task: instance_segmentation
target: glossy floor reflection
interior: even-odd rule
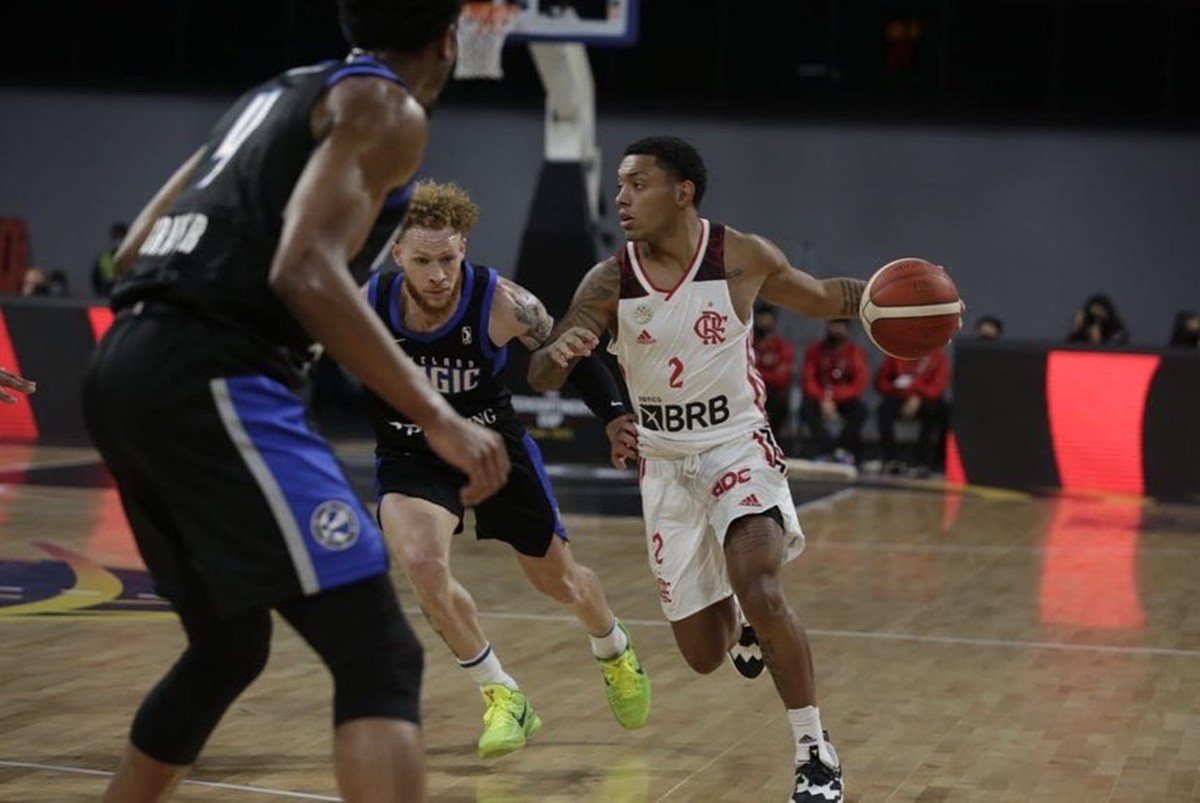
[[[810,549],[786,574],[787,593],[811,633],[824,718],[845,761],[848,799],[863,801],[1179,801],[1200,799],[1200,606],[1195,605],[1200,553],[1200,510],[1098,499],[1034,499],[988,492],[942,493],[925,488],[797,486]],[[655,687],[653,714],[645,730],[626,733],[612,721],[583,632],[561,608],[526,587],[506,547],[462,538],[453,555],[456,574],[476,596],[489,636],[546,721],[542,731],[525,751],[485,764],[473,755],[481,711],[477,693],[419,616],[413,622],[428,648],[424,703],[431,799],[450,801],[784,801],[791,771],[788,726],[768,679],[745,682],[730,669],[698,677],[679,658],[659,610],[637,518],[567,513],[575,551],[602,576],[614,607],[630,626]],[[176,654],[182,641],[173,616],[147,583],[115,496],[85,451],[0,447],[0,801],[92,800],[113,767],[136,703]],[[329,756],[329,680],[309,650],[280,622],[269,667],[223,721],[178,801],[336,799]],[[588,497],[628,497],[627,483],[593,479],[566,509],[592,510]],[[408,610],[415,610],[402,579],[398,578]]]

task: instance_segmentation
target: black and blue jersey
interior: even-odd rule
[[[312,110],[331,86],[352,77],[372,77],[404,85],[402,79],[381,62],[357,50],[345,59],[291,69],[257,86],[238,99],[216,124],[193,177],[166,215],[155,222],[128,277],[119,283],[113,294],[113,308],[118,311],[141,301],[162,301],[194,311],[244,339],[261,345],[265,361],[301,362],[312,341],[268,285],[268,273],[282,233],[283,212],[299,178],[319,142],[312,131]],[[379,252],[402,219],[412,192],[412,183],[392,190],[360,256],[369,261]]]
[[[403,271],[391,270],[374,275],[368,285],[368,300],[397,342],[459,414],[496,431],[503,438],[512,468],[506,485],[476,508],[476,538],[504,540],[524,555],[544,556],[555,538],[568,538],[539,448],[521,424],[511,404],[511,393],[501,378],[508,359],[507,345],[497,347],[487,333],[499,276],[495,270],[464,261],[460,300],[451,317],[432,333],[413,332],[404,326],[402,301]],[[376,436],[376,473],[378,497],[394,494],[423,499],[445,508],[458,516],[460,532],[464,509],[458,494],[467,477],[432,452],[421,429],[372,393],[367,397]]]
[[[459,414],[486,426],[518,425],[511,404],[511,394],[501,377],[508,355],[507,345],[495,346],[488,334],[491,310],[499,277],[496,271],[464,260],[462,264],[461,294],[458,304],[450,318],[433,332],[412,332],[404,326],[402,311],[403,270],[380,271],[372,276],[367,287],[369,301],[396,341],[416,364],[425,371],[430,383]],[[427,449],[421,429],[373,394],[368,394],[368,404],[375,431],[378,453],[403,453]]]

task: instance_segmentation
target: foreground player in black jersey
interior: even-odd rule
[[[610,707],[621,726],[640,729],[649,715],[650,689],[624,626],[615,619],[596,573],[574,561],[538,448],[516,417],[502,374],[511,340],[535,349],[544,343],[553,323],[540,301],[527,290],[465,259],[467,235],[477,220],[478,209],[463,190],[453,185],[418,184],[392,253],[400,269],[376,273],[365,287],[370,303],[395,338],[458,412],[502,435],[513,467],[508,482],[496,495],[475,507],[477,537],[505,541],[516,549],[518,561],[531,585],[571,609],[590,635],[592,651],[600,663]],[[464,505],[458,492],[465,475],[430,450],[421,424],[375,396],[370,399],[376,432],[380,520],[428,620],[482,691],[486,708],[478,750],[481,757],[499,756],[520,748],[542,723],[484,635],[472,597],[448,570],[452,536],[462,529]],[[618,389],[603,364],[593,357],[577,368],[572,378],[593,410],[608,422],[610,438],[627,425]]]
[[[437,98],[454,60],[460,0],[340,0],[343,28],[356,49],[346,60],[293,69],[249,91],[221,118],[209,142],[187,160],[139,215],[116,259],[125,276],[112,297],[117,319],[95,354],[85,381],[84,412],[91,434],[115,478],[139,548],[160,593],[172,601],[187,634],[187,649],[141,704],[133,723],[126,755],[105,796],[111,802],[162,800],[183,778],[228,706],[261,671],[268,657],[273,608],[317,651],[334,678],[334,761],[339,790],[348,801],[425,800],[424,768],[418,708],[423,653],[402,614],[387,573],[387,551],[378,530],[353,493],[327,443],[309,430],[297,391],[304,383],[297,369],[314,340],[426,431],[431,448],[467,475],[464,502],[480,502],[506,482],[509,461],[498,435],[462,418],[436,393],[358,296],[347,268],[381,215],[398,219],[426,143],[425,109]]]

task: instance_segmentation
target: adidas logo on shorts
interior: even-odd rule
[[[656,343],[656,340],[647,330],[643,329],[635,341],[639,344],[647,345]]]
[[[743,499],[739,504],[739,506],[763,507],[755,494],[750,494]]]

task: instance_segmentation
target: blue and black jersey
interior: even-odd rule
[[[217,122],[193,177],[168,213],[156,221],[128,277],[119,283],[113,295],[113,308],[119,311],[141,301],[159,301],[195,312],[241,338],[259,344],[263,361],[301,362],[312,341],[268,285],[268,273],[282,233],[283,213],[297,182],[319,142],[312,132],[312,110],[330,87],[349,78],[374,78],[403,85],[402,79],[381,62],[358,50],[345,59],[296,68],[274,77],[243,95]],[[360,257],[370,260],[379,252],[404,215],[412,189],[411,183],[392,191]]]
[[[403,270],[382,271],[373,275],[368,284],[369,302],[399,345],[426,374],[431,384],[459,414],[490,427],[519,426],[511,405],[511,394],[501,377],[508,355],[507,345],[497,347],[489,338],[488,329],[493,299],[499,279],[496,270],[463,261],[460,299],[451,317],[435,331],[426,333],[409,331],[404,325],[402,300]],[[376,396],[368,394],[370,411],[376,434],[378,452],[398,454],[429,450],[419,428]]]

